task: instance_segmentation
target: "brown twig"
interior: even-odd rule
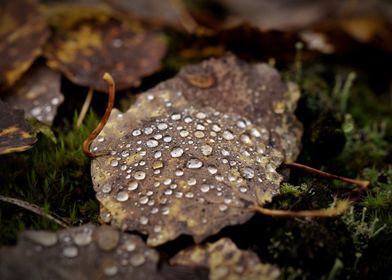
[[[309,218],[330,217],[340,215],[342,214],[349,208],[350,204],[347,200],[337,202],[334,208],[323,209],[317,210],[312,210],[294,211],[286,210],[270,209],[258,206],[251,207],[251,210],[262,214],[274,217],[296,217]]]
[[[83,141],[82,149],[85,155],[90,158],[95,158],[96,156],[94,153],[90,152],[90,145],[102,130],[107,122],[111,113],[113,106],[115,98],[115,83],[112,77],[109,73],[106,72],[103,76],[103,79],[107,82],[108,86],[108,92],[109,96],[107,105],[105,113],[97,127],[93,130],[84,142]]]
[[[179,14],[179,19],[182,25],[187,32],[191,34],[195,32],[199,25],[197,23],[187,10],[182,0],[170,0],[171,5],[174,10]]]
[[[77,129],[78,127],[79,129],[83,121],[84,120],[91,103],[93,95],[94,89],[90,87],[85,100],[83,104],[82,108],[78,117],[76,125]]]
[[[34,213],[44,217],[56,223],[65,228],[70,226],[70,225],[63,221],[55,217],[51,214],[45,212],[45,210],[38,206],[22,200],[14,198],[4,196],[0,195],[0,201],[3,201],[21,207]]]
[[[367,190],[370,183],[369,181],[363,180],[357,180],[331,174],[311,167],[302,164],[296,163],[284,163],[285,166],[301,170],[315,174],[316,174],[323,177],[339,180],[344,182],[358,186],[359,188],[353,189],[356,190]]]

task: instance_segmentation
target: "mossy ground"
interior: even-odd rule
[[[244,225],[227,228],[209,241],[223,235],[230,236],[240,247],[255,250],[262,260],[281,266],[284,279],[326,279],[345,278],[349,279],[364,278],[384,279],[392,274],[392,162],[391,132],[392,122],[391,105],[385,88],[374,91],[362,73],[358,74],[357,79],[344,68],[322,62],[301,66],[301,73],[289,66],[283,67],[285,77],[297,79],[302,89],[302,96],[296,113],[304,125],[303,149],[298,162],[341,175],[369,180],[371,184],[369,191],[351,192],[352,186],[324,179],[298,171],[292,171],[289,181],[281,185],[281,195],[266,207],[294,210],[328,208],[336,199],[345,198],[353,201],[351,209],[343,216],[331,218],[309,219],[275,218],[257,215]],[[82,142],[96,125],[104,108],[105,97],[98,96],[81,128],[75,128],[75,102],[80,108],[83,97],[73,97],[69,92],[65,92],[67,102],[61,108],[53,129],[57,142],[42,134],[38,134],[38,141],[31,150],[22,153],[0,156],[0,167],[1,195],[18,198],[37,205],[68,220],[73,226],[89,222],[97,223],[99,208],[92,186],[89,161],[80,150]],[[42,217],[13,205],[1,202],[0,207],[0,245],[15,244],[18,233],[25,229],[58,229],[58,225]],[[145,80],[141,90],[169,76],[190,60],[176,60],[172,50],[161,73]],[[117,102],[122,109],[126,109],[132,96],[131,92],[118,95]],[[170,247],[168,255],[179,250]]]

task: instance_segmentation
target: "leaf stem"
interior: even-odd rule
[[[363,180],[357,180],[344,177],[328,173],[308,166],[298,163],[284,163],[285,166],[292,168],[305,171],[310,173],[317,174],[317,175],[331,179],[335,179],[344,182],[358,186],[359,188],[354,189],[355,191],[360,190],[367,190],[370,183],[369,181]]]
[[[97,155],[91,152],[90,149],[90,145],[103,129],[109,118],[114,104],[115,96],[115,83],[112,77],[109,73],[106,72],[103,76],[103,80],[107,81],[108,87],[108,92],[109,96],[107,105],[105,113],[97,127],[93,130],[83,143],[82,148],[83,151],[86,156],[90,158],[95,158]]]

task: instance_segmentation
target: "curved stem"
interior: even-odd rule
[[[85,155],[90,158],[94,158],[98,155],[93,154],[95,153],[90,152],[90,145],[103,129],[109,118],[112,110],[115,98],[115,83],[112,77],[109,73],[106,72],[103,76],[103,80],[107,81],[108,87],[108,91],[109,97],[105,113],[97,127],[93,130],[84,142],[83,141],[82,149]]]
[[[316,174],[323,177],[339,180],[344,182],[358,186],[359,188],[353,189],[356,190],[367,190],[370,183],[369,181],[363,180],[357,180],[344,177],[328,173],[308,166],[302,164],[296,163],[284,163],[285,166],[301,170],[315,174]]]
[[[312,210],[294,211],[286,210],[270,209],[258,206],[256,205],[250,209],[254,211],[266,215],[274,217],[296,217],[309,218],[330,217],[340,215],[342,214],[349,208],[350,204],[348,201],[343,200],[337,202],[335,207],[326,209]]]

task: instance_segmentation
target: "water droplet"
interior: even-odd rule
[[[231,204],[232,203],[232,199],[230,198],[224,198],[224,203],[229,204]]]
[[[51,104],[54,105],[58,105],[60,102],[60,98],[56,97],[55,97],[51,99]]]
[[[180,132],[180,136],[185,138],[186,137],[189,135],[189,132],[185,130],[181,130]]]
[[[202,147],[201,145],[201,151],[203,155],[207,156],[211,155],[213,150],[211,146],[207,145],[203,145]]]
[[[168,127],[169,126],[165,123],[159,123],[157,126],[159,130],[166,130]]]
[[[204,119],[208,116],[206,114],[202,112],[198,112],[196,115],[196,118],[200,119]]]
[[[155,207],[151,209],[151,214],[155,214],[159,212],[159,209]]]
[[[154,138],[154,139],[158,140],[162,139],[163,135],[162,137],[162,134],[158,134],[153,136]]]
[[[237,121],[237,127],[242,128],[246,128],[246,124],[245,121],[241,120]]]
[[[203,162],[196,158],[192,158],[188,160],[186,164],[186,167],[190,169],[197,169],[202,167],[203,166]]]
[[[117,274],[119,269],[118,268],[118,267],[114,265],[110,265],[106,267],[104,267],[104,274],[107,276],[113,276]]]
[[[110,165],[114,167],[118,166],[119,163],[118,160],[112,160],[110,164]]]
[[[149,127],[145,127],[147,128],[144,128],[144,133],[147,135],[151,135],[149,134],[153,133],[153,128]]]
[[[228,130],[225,130],[222,135],[224,139],[229,140],[229,141],[234,139],[234,136],[232,132]]]
[[[181,198],[183,195],[183,193],[181,192],[176,192],[175,195],[176,198]]]
[[[224,149],[221,151],[221,152],[223,156],[229,156],[230,154],[230,152]]]
[[[148,203],[149,199],[147,196],[142,196],[139,200],[140,204],[142,204],[143,205]]]
[[[159,143],[158,141],[154,139],[151,139],[147,141],[146,144],[147,146],[151,148],[156,147],[160,144]]]
[[[240,192],[244,193],[248,191],[249,190],[245,187],[240,187],[239,191],[240,189]]]
[[[184,152],[182,148],[178,147],[175,148],[170,152],[171,156],[175,158],[180,157],[182,156]]]
[[[101,143],[105,141],[105,138],[101,136],[97,138],[97,141]]]
[[[217,169],[215,166],[208,166],[208,168],[207,168],[210,174],[212,174],[212,175],[217,173],[218,170]]]
[[[123,150],[125,151],[122,151],[121,156],[124,157],[128,157],[130,154],[131,153],[127,150]]]
[[[193,198],[194,196],[195,195],[191,192],[187,192],[185,195],[185,197],[189,198]]]
[[[174,113],[171,115],[171,119],[174,120],[180,120],[181,119],[181,115],[177,113]]]
[[[131,265],[135,266],[135,267],[143,265],[145,262],[146,261],[144,255],[140,253],[135,253],[137,254],[133,254],[130,258],[130,261]]]
[[[241,142],[245,144],[252,144],[252,141],[250,137],[248,137],[250,136],[246,134],[242,134],[240,138]]]
[[[189,123],[192,122],[192,118],[188,116],[189,117],[185,117],[184,121],[185,123]]]
[[[221,131],[221,127],[217,124],[213,124],[212,126],[212,130],[215,132],[220,132]]]
[[[169,177],[168,179],[165,179],[163,183],[165,185],[169,185],[172,181]]]
[[[154,231],[154,232],[158,233],[162,230],[162,226],[160,225],[155,225],[153,229]]]
[[[169,207],[163,207],[161,210],[162,215],[169,215],[170,211]]]
[[[196,129],[196,130],[200,130],[204,131],[205,130],[205,126],[201,124],[197,124]]]
[[[129,197],[128,193],[124,191],[120,191],[117,195],[116,199],[121,202],[127,201]]]
[[[132,134],[133,136],[137,136],[141,135],[141,130],[137,129],[133,130]]]
[[[204,132],[200,131],[196,131],[194,134],[195,137],[198,138],[203,138],[205,136]]]
[[[78,254],[78,248],[75,246],[68,246],[70,247],[65,247],[62,252],[63,255],[68,258],[73,258],[77,256]]]
[[[258,138],[261,137],[261,133],[255,128],[252,128],[251,131],[251,135]]]
[[[175,171],[175,175],[179,177],[183,175],[184,174],[183,170],[178,169],[178,170]]]
[[[133,177],[137,180],[144,180],[146,176],[146,173],[142,171],[136,171],[133,175]]]
[[[222,212],[226,211],[228,208],[228,206],[224,204],[220,205],[219,206],[219,210]]]
[[[161,157],[162,156],[162,152],[161,151],[157,151],[156,153],[155,151],[154,158],[156,158],[157,159]]]
[[[245,167],[240,170],[241,175],[246,179],[250,179],[254,178],[255,173],[253,169],[249,167]]]
[[[105,184],[102,188],[102,192],[105,193],[110,193],[112,189],[111,185],[109,184]]]
[[[207,193],[210,189],[210,186],[206,184],[202,184],[204,185],[201,185],[200,189],[203,193]]]
[[[126,240],[124,244],[125,248],[126,251],[131,252],[135,250],[136,249],[136,245],[133,241],[129,240]]]
[[[91,231],[86,231],[88,232],[81,232],[76,234],[73,238],[75,244],[81,246],[85,246],[91,243],[92,239]]]
[[[190,178],[188,181],[188,185],[191,186],[196,185],[197,181],[195,178]]]
[[[165,136],[163,139],[164,142],[169,143],[172,141],[172,137],[170,136]]]
[[[138,187],[138,183],[134,181],[132,183],[131,181],[128,185],[128,190],[132,191],[137,189]]]
[[[147,217],[143,216],[142,216],[139,221],[141,223],[139,224],[146,225],[147,224],[149,220],[148,219]]]
[[[27,237],[31,240],[44,246],[52,246],[56,244],[58,240],[57,234],[53,232],[39,231],[29,231],[25,233]]]

